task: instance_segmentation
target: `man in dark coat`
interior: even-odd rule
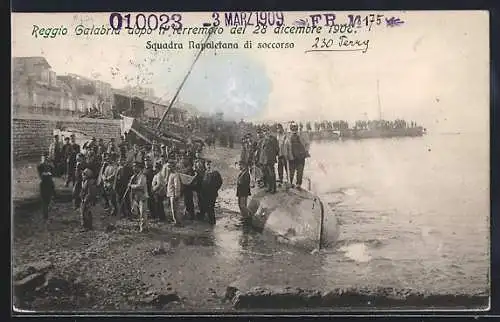
[[[88,143],[87,148],[93,150],[96,155],[98,152],[98,146],[97,141],[95,137],[92,137],[91,141]]]
[[[107,145],[106,152],[109,154],[115,153],[118,154],[118,148],[115,142],[115,139],[113,138],[111,138]]]
[[[119,159],[125,160],[127,156],[128,149],[128,145],[123,136],[120,137],[120,142],[118,145],[119,155]]]
[[[247,223],[250,217],[250,213],[247,206],[248,198],[251,194],[250,185],[250,176],[249,171],[247,165],[244,161],[239,161],[238,164],[240,171],[238,175],[237,182],[236,195],[238,199],[238,204],[242,218],[241,218],[244,223]]]
[[[42,207],[43,219],[46,220],[48,219],[49,206],[52,199],[55,195],[55,188],[52,176],[53,169],[52,165],[48,162],[47,158],[47,154],[43,154],[41,159],[41,163],[37,166],[38,173],[40,180],[40,192]]]
[[[284,170],[287,174],[287,178],[288,176],[288,164],[286,158],[284,154],[284,146],[286,138],[286,133],[285,135],[283,127],[280,123],[277,126],[277,137],[279,149],[278,162],[278,181],[281,187],[282,182],[283,184]]]
[[[73,193],[72,195],[74,204],[74,208],[76,209],[80,208],[81,202],[81,198],[80,196],[82,187],[83,177],[83,171],[85,170],[86,166],[85,158],[84,158],[83,154],[79,153],[76,158],[75,173],[75,182],[73,188]]]
[[[185,213],[185,217],[193,221],[195,215],[194,206],[193,195],[194,187],[191,185],[183,185],[182,194],[184,199]],[[178,171],[179,173],[184,174],[191,176],[195,176],[195,173],[193,169],[193,163],[187,151],[186,150],[186,154],[181,157],[181,162]]]
[[[216,225],[215,212],[215,204],[218,194],[218,192],[221,187],[223,183],[222,177],[218,171],[212,169],[211,165],[211,161],[207,160],[206,159],[205,164],[206,170],[201,183],[200,191],[200,195],[202,199],[202,203],[201,216],[206,215],[209,223],[212,225]]]
[[[85,168],[82,174],[82,187],[80,195],[82,202],[80,210],[81,214],[81,222],[82,228],[86,231],[93,229],[93,225],[92,210],[96,203],[97,189],[96,181],[94,178],[94,174],[90,168]]]
[[[264,138],[261,142],[259,157],[259,163],[261,164],[264,174],[264,182],[267,187],[267,192],[274,193],[276,192],[276,175],[274,167],[275,167],[277,157],[279,153],[279,144],[275,136],[271,134],[269,129],[266,125],[264,128]]]
[[[191,183],[192,190],[196,192],[198,208],[199,212],[196,214],[195,219],[200,221],[203,220],[203,214],[201,213],[203,208],[203,198],[201,195],[201,187],[202,183],[206,170],[205,164],[205,160],[198,156],[195,161],[193,166],[194,170],[194,178]]]
[[[97,149],[97,159],[98,159],[100,163],[102,163],[104,158],[104,153],[107,152],[107,148],[105,144],[103,139],[101,137],[98,142]]]
[[[309,140],[307,136],[300,135],[298,132],[298,127],[294,122],[290,126],[291,133],[286,137],[283,147],[284,151],[283,153],[288,162],[289,168],[289,181],[292,186],[298,189],[301,189],[302,182],[305,163],[306,158],[310,157],[309,152]],[[295,172],[297,176],[296,179],[296,185],[294,185],[294,180]]]
[[[255,175],[257,183],[260,188],[264,187],[264,172],[265,170],[263,166],[260,162],[260,156],[262,151],[262,147],[264,139],[263,128],[258,126],[257,131],[257,137],[255,142],[253,142],[253,146],[254,154],[253,158],[255,166]]]
[[[116,194],[117,204],[117,209],[116,214],[121,216],[123,218],[131,218],[131,214],[130,212],[131,206],[131,202],[129,197],[128,185],[133,175],[133,170],[127,163],[125,158],[120,158],[119,163],[114,182],[113,187]]]
[[[70,138],[65,136],[64,140],[64,144],[62,147],[62,154],[60,162],[61,173],[65,175],[69,174],[68,173],[67,165],[67,161],[70,156],[72,147],[70,142]]]
[[[144,172],[143,172],[146,178],[146,183],[148,196],[146,202],[148,210],[149,208],[149,213],[151,216],[155,216],[154,219],[158,219],[158,217],[156,217],[155,206],[154,195],[152,192],[152,183],[155,173],[153,167],[153,160],[148,156],[146,157],[145,158],[145,165]]]
[[[91,170],[94,175],[98,174],[101,168],[101,165],[99,161],[96,153],[95,153],[93,148],[88,146],[87,148],[86,159],[86,163],[87,167]]]
[[[104,204],[104,209],[109,209],[110,203],[110,199],[109,201],[108,196],[104,190],[104,183],[102,179],[107,168],[109,164],[109,157],[106,152],[106,154],[104,154],[102,158],[102,162],[100,164],[99,173],[97,174],[96,183],[98,190],[99,197],[100,196],[102,196]]]
[[[69,183],[75,183],[75,173],[76,161],[76,157],[80,152],[80,146],[76,143],[74,134],[72,134],[70,139],[70,143],[71,147],[69,151],[69,153],[66,159],[67,173],[67,175],[65,185],[66,187],[69,186]]]

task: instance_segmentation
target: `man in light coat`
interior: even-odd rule
[[[283,183],[283,178],[284,172],[286,172],[288,177],[288,164],[287,160],[285,156],[285,150],[284,146],[286,141],[286,135],[284,131],[283,127],[281,124],[277,124],[277,137],[279,149],[278,158],[278,181],[280,185]]]
[[[175,169],[175,161],[169,160],[167,163],[168,170],[167,187],[166,195],[170,202],[170,209],[172,213],[172,217],[173,223],[177,226],[182,226],[183,201],[181,197],[181,193],[182,183],[179,175]]]
[[[147,201],[149,196],[148,194],[147,179],[144,173],[144,164],[141,162],[135,162],[134,169],[136,174],[131,181],[130,185],[130,189],[132,193],[132,207],[139,216],[139,232],[144,232],[147,228],[148,210]]]
[[[111,153],[109,156],[109,164],[105,167],[103,172],[101,176],[101,180],[103,187],[103,191],[104,199],[110,201],[112,208],[111,213],[114,217],[117,213],[118,209],[117,202],[117,196],[114,190],[114,184],[116,176],[118,170],[117,157],[117,153]]]
[[[161,171],[161,164],[159,161],[156,167],[156,173],[153,178],[152,185],[152,191],[154,199],[154,206],[153,208],[155,213],[155,217],[160,221],[164,222],[166,219],[164,204],[164,202],[166,195],[166,182]]]

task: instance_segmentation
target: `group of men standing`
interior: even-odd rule
[[[44,218],[48,218],[48,204],[55,191],[51,177],[53,172],[57,175],[66,174],[66,185],[73,184],[72,196],[75,209],[79,209],[81,213],[81,223],[84,230],[92,230],[92,211],[98,199],[103,199],[105,209],[112,215],[130,219],[135,215],[139,217],[139,231],[147,230],[149,217],[161,221],[167,221],[167,213],[171,214],[171,222],[177,226],[182,226],[185,219],[207,220],[210,224],[215,224],[215,202],[222,183],[220,172],[212,170],[211,162],[200,157],[200,148],[191,144],[184,150],[180,150],[174,145],[170,146],[154,144],[147,146],[132,145],[123,137],[118,145],[113,138],[106,145],[102,139],[98,141],[94,138],[80,149],[73,136],[64,140],[70,145],[58,146],[58,137],[56,136],[47,153],[42,158],[42,163],[38,166],[41,180],[41,193],[44,206]],[[195,215],[194,198],[195,192],[198,200],[198,211]],[[67,166],[62,170],[62,155]]]
[[[292,122],[290,126],[290,132],[286,134],[283,127],[280,123],[272,127],[267,125],[263,125],[257,128],[257,137],[255,141],[250,134],[246,134],[242,140],[242,149],[240,158],[240,162],[249,168],[254,181],[262,188],[266,188],[267,193],[276,193],[276,183],[283,184],[284,172],[288,173],[286,178],[291,185],[297,189],[301,189],[302,182],[305,163],[305,159],[309,157],[309,139],[299,133],[297,124]],[[276,163],[278,172],[278,180],[276,180]]]

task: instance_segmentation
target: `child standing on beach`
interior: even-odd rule
[[[243,222],[247,223],[250,218],[250,214],[247,206],[248,198],[251,194],[250,189],[250,176],[247,164],[243,161],[239,161],[238,164],[240,171],[238,175],[237,184],[236,194],[238,198],[238,203]]]

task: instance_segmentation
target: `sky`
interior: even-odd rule
[[[251,33],[253,27],[247,27],[245,35],[232,35],[225,26],[223,35],[211,36],[214,41],[239,42],[240,49],[207,49],[202,53],[179,96],[180,101],[192,104],[199,110],[212,113],[222,111],[226,117],[235,119],[288,121],[323,120],[365,120],[379,118],[378,98],[380,102],[382,118],[414,120],[430,130],[438,132],[489,132],[489,17],[486,11],[417,11],[413,12],[379,12],[386,17],[398,17],[405,23],[397,27],[386,27],[384,23],[370,31],[359,29],[348,37],[353,40],[370,40],[367,52],[306,52],[314,42],[315,35],[289,35],[270,32],[259,36]],[[197,54],[197,50],[187,48],[188,40],[202,42],[204,35],[144,35],[140,37],[124,33],[108,36],[77,36],[74,32],[76,26],[82,23],[85,27],[108,25],[109,13],[12,13],[12,56],[44,56],[57,74],[74,73],[107,81],[119,88],[129,84],[155,88],[156,95],[168,100],[173,96]],[[68,30],[67,35],[53,38],[33,37],[33,25],[55,28],[65,26]],[[203,22],[210,21],[211,13],[183,13],[184,26],[200,26]],[[154,51],[146,48],[146,42],[166,42],[171,41],[184,42],[184,49]],[[294,49],[255,49],[256,42],[294,42]],[[318,12],[287,12],[285,18],[285,25]],[[245,40],[252,40],[254,49],[241,49]],[[339,35],[321,33],[320,38],[333,38],[337,43]],[[337,12],[337,22],[346,21],[346,13]]]

